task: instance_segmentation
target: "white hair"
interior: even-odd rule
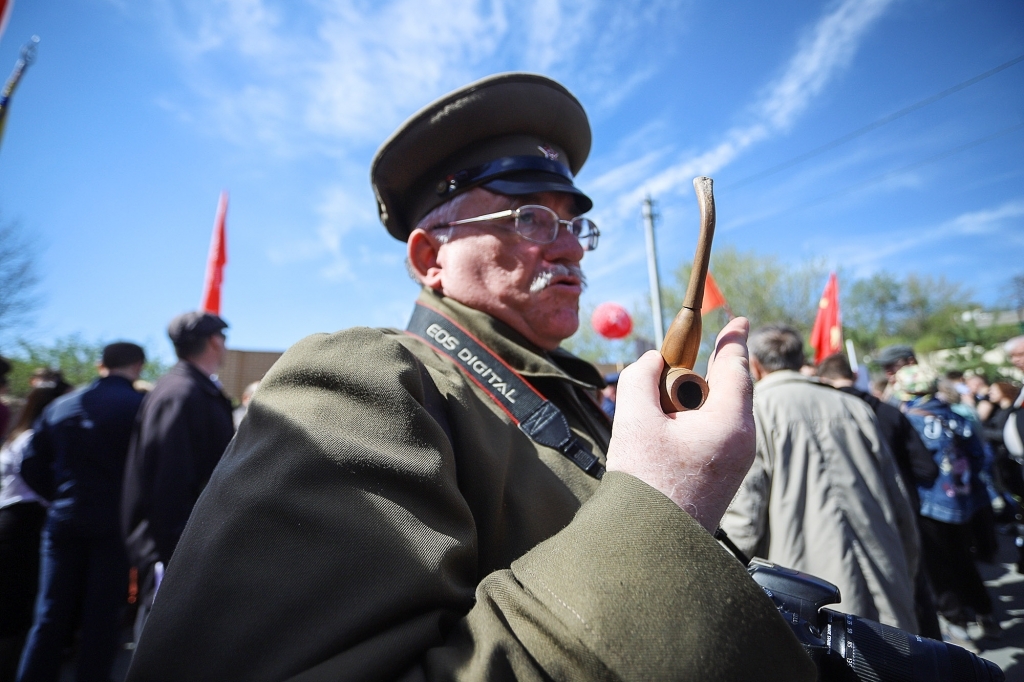
[[[1003,348],[1006,353],[1011,353],[1018,347],[1024,344],[1024,335],[1020,335],[1007,340],[1004,344]]]
[[[418,221],[413,229],[420,229],[427,231],[434,227],[445,225],[458,219],[461,206],[469,197],[478,191],[488,192],[481,188],[474,188],[456,196],[434,208]],[[407,272],[412,280],[419,284],[423,284],[407,255],[405,262]],[[447,243],[450,237],[450,230],[436,234],[435,238],[442,244]]]
[[[425,230],[452,222],[459,219],[459,210],[462,204],[470,197],[480,192],[492,193],[482,188],[473,188],[458,195],[434,208],[418,221],[413,229],[421,229]]]

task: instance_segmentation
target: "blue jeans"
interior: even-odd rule
[[[81,682],[108,682],[119,643],[120,619],[127,597],[129,567],[122,539],[118,535],[93,537],[80,533],[69,522],[56,523],[49,519],[42,537],[40,583],[33,625],[26,642],[18,672],[18,682],[55,682],[59,679],[62,649],[71,638],[76,621],[81,625],[81,644],[76,663],[76,681]]]

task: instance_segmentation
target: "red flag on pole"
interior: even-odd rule
[[[223,269],[227,261],[226,242],[226,216],[228,201],[228,194],[225,190],[221,192],[212,236],[200,310],[214,314],[219,316],[221,304],[221,289],[223,278]]]
[[[725,306],[727,311],[729,310],[727,301],[718,286],[710,271],[707,272],[701,311],[702,315],[707,313],[719,307]]]
[[[811,334],[810,344],[815,348],[815,364],[820,363],[825,357],[840,352],[842,344],[842,328],[837,277],[835,272],[831,273],[820,301],[816,319]]]

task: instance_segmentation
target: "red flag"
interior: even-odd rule
[[[726,299],[720,290],[710,271],[708,271],[706,278],[701,310],[702,316],[719,307],[725,306],[726,310],[729,311],[728,304]]]
[[[219,202],[212,236],[208,261],[203,292],[201,300],[200,310],[214,314],[219,316],[221,304],[221,289],[223,278],[223,269],[227,261],[226,240],[226,216],[228,201],[228,195],[226,191],[222,191]]]
[[[833,271],[830,275],[824,291],[819,303],[819,310],[811,334],[810,344],[815,348],[815,365],[827,356],[840,352],[842,344],[842,329],[837,276]]]
[[[1,38],[9,20],[13,8],[14,0],[0,0],[0,36]]]

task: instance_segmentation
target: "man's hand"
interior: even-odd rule
[[[714,531],[753,461],[755,450],[755,429],[752,410],[752,385],[749,373],[746,343],[750,325],[745,318],[735,318],[720,332],[709,364],[707,379],[710,390],[706,403],[698,410],[667,415],[661,410],[658,385],[664,362],[659,352],[650,351],[621,373],[618,388],[618,398],[611,442],[609,447],[607,469],[633,475],[665,494],[710,532]]]

